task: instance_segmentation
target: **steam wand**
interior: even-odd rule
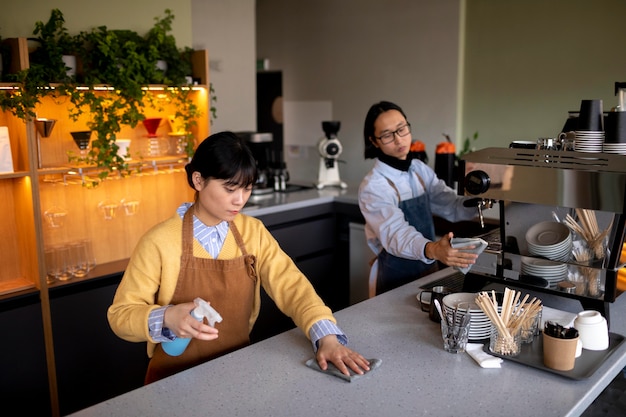
[[[469,199],[463,202],[464,207],[477,207],[481,228],[483,229],[485,228],[483,210],[492,208],[496,201],[492,199],[475,198]]]

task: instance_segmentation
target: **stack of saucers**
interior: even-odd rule
[[[491,321],[475,302],[476,293],[466,293],[460,292],[447,295],[442,300],[443,305],[442,308],[444,314],[451,316],[454,310],[459,304],[464,302],[469,303],[469,309],[471,316],[469,334],[469,341],[480,341],[489,338],[491,333]],[[499,306],[499,311],[502,309]],[[463,314],[464,310],[460,313]]]
[[[603,146],[603,152],[606,153],[615,154],[626,155],[626,142],[624,143],[604,143]]]
[[[558,283],[566,279],[568,275],[568,268],[566,263],[557,262],[529,257],[521,257],[521,273],[525,275],[529,275],[544,278],[548,283],[550,288],[556,288]]]
[[[603,146],[605,138],[605,131],[575,131],[575,137],[574,150],[580,152],[595,153],[599,153],[603,152]]]
[[[562,223],[551,221],[544,221],[534,225],[526,232],[526,240],[528,247],[528,251],[530,255],[546,258],[551,260],[565,262],[569,260],[571,256],[572,246],[572,240],[570,230]]]

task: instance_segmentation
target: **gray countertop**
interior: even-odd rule
[[[450,274],[452,270],[446,269],[430,276],[336,312],[339,325],[350,337],[350,346],[369,358],[380,358],[384,362],[377,370],[351,383],[311,370],[303,364],[313,356],[310,343],[297,328],[198,366],[166,379],[133,391],[78,412],[75,416],[200,416],[213,415],[236,416],[472,416],[578,416],[585,410],[626,364],[626,344],[622,344],[589,379],[577,381],[510,361],[505,361],[500,369],[482,369],[466,354],[451,354],[443,351],[439,325],[431,321],[418,307],[416,299],[420,285]],[[626,317],[626,297],[620,297],[611,306],[611,316],[616,318]],[[612,333],[626,334],[626,321],[613,319],[611,326]],[[556,308],[561,307],[544,300],[544,304]]]
[[[320,190],[313,188],[290,192],[274,192],[264,195],[252,195],[242,212],[251,216],[261,216],[267,214],[307,207],[319,204],[329,203],[335,201],[358,204],[357,194],[358,186],[350,186],[346,189],[342,189],[337,187],[328,187]]]

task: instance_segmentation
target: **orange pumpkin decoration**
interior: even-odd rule
[[[451,142],[445,141],[447,142],[442,142],[437,145],[436,150],[436,154],[456,154],[455,145]]]
[[[413,152],[425,152],[425,144],[422,142],[418,140],[415,141],[410,144],[410,151]]]

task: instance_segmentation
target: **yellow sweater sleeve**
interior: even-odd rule
[[[148,341],[148,355],[151,355],[155,347],[149,335],[148,318],[153,309],[169,304],[172,298],[180,270],[180,259],[182,252],[182,219],[175,213],[171,218],[153,227],[141,238],[133,252],[126,270],[107,314],[110,326],[116,335],[125,340],[133,342]],[[294,322],[308,337],[311,326],[319,320],[325,319],[336,322],[330,309],[325,305],[308,280],[299,270],[291,259],[282,249],[260,220],[239,213],[234,222],[242,236],[247,252],[256,256],[255,266],[258,277],[252,314],[250,321],[250,331],[258,316],[260,308],[260,288],[261,284],[282,312],[292,318]],[[231,259],[242,255],[230,231],[226,238],[218,259]],[[198,241],[194,239],[194,256],[207,258],[211,258]]]

